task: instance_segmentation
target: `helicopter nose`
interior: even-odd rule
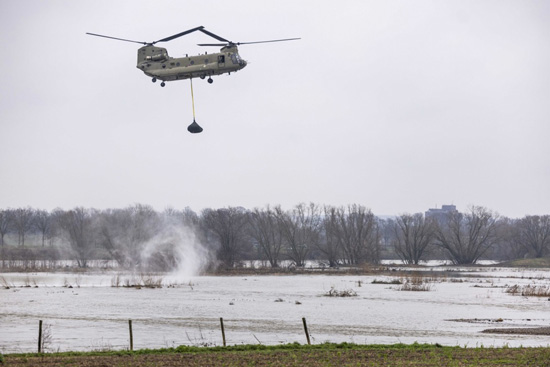
[[[247,61],[243,60],[241,60],[240,63],[241,68],[243,68],[247,66]]]

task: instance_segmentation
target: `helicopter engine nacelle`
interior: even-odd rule
[[[162,54],[158,54],[150,56],[146,56],[146,60],[151,61],[158,61],[160,62],[168,60],[166,59],[168,58],[166,53],[160,53]]]
[[[166,49],[161,47],[156,47],[152,45],[146,45],[148,46],[141,47],[138,51],[138,61],[137,59],[138,64],[145,62],[163,62],[169,59],[168,53]]]

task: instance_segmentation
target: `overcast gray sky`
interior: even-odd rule
[[[380,215],[420,212],[440,204],[454,204],[462,211],[469,205],[482,205],[509,217],[550,213],[550,2],[542,0],[370,1],[172,1],[110,0],[76,1],[0,0],[1,85],[0,106],[0,208],[28,206],[45,209],[81,207],[116,208],[138,203],[149,204],[160,210],[167,207],[201,209],[208,207],[282,205],[285,209],[302,202],[337,205],[362,204]],[[142,41],[154,41],[200,25],[225,38],[241,42],[302,36],[300,41],[240,46],[240,55],[250,63],[237,73],[215,77],[211,85],[200,79],[194,81],[196,117],[205,132],[192,136],[185,128],[193,121],[189,81],[170,82],[163,88],[135,68],[138,45],[85,35],[89,32]],[[163,44],[172,56],[218,51],[195,44],[216,41],[199,32]]]

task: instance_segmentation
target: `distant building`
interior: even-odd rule
[[[433,208],[429,209],[425,213],[425,217],[428,218],[434,218],[439,221],[445,220],[448,214],[452,213],[456,213],[458,212],[455,205],[442,205],[441,209]]]

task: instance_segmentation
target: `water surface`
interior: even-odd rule
[[[456,269],[462,276],[428,275],[429,292],[400,291],[400,285],[372,284],[373,280],[389,281],[401,278],[384,276],[342,276],[310,275],[213,277],[205,276],[182,279],[167,275],[157,277],[164,287],[154,289],[121,287],[126,282],[135,283],[140,276],[110,273],[92,274],[56,273],[3,273],[0,278],[10,289],[0,289],[0,352],[33,352],[37,350],[38,320],[43,320],[50,335],[45,346],[49,351],[127,349],[129,344],[128,320],[133,319],[134,349],[166,347],[181,345],[221,345],[220,318],[224,319],[227,344],[272,344],[296,342],[306,343],[301,317],[306,317],[313,343],[332,342],[348,342],[376,344],[403,343],[437,343],[454,346],[549,346],[549,336],[481,334],[483,329],[503,327],[550,327],[550,301],[545,297],[526,297],[510,295],[504,291],[511,285],[550,285],[548,271],[489,268]],[[328,297],[324,295],[332,289],[356,292],[356,297]]]

